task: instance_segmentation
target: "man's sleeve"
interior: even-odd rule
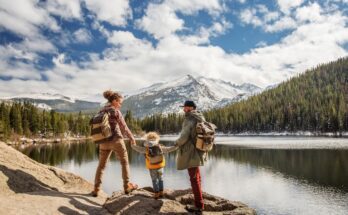
[[[189,140],[191,132],[191,124],[187,122],[185,123],[183,123],[183,127],[181,133],[180,132],[180,137],[176,140],[175,145],[180,146],[184,144]]]

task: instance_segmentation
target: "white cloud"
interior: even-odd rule
[[[82,43],[90,43],[92,40],[92,36],[90,32],[86,29],[81,28],[81,29],[76,30],[73,34],[74,40],[73,42]]]
[[[311,22],[320,22],[323,17],[321,14],[323,12],[321,6],[317,3],[310,3],[298,8],[289,14],[281,14],[276,11],[269,11],[267,7],[263,5],[257,5],[252,8],[248,8],[241,11],[240,15],[240,19],[243,23],[252,25],[255,27],[260,27],[266,32],[278,32],[291,29],[295,29],[299,26],[306,23]],[[293,5],[298,5],[294,3]]]
[[[21,42],[17,44],[15,44],[19,49],[27,51],[34,52],[50,53],[55,52],[56,48],[55,47],[47,38],[38,35],[36,38],[23,38],[25,39]]]
[[[233,27],[232,23],[229,22],[222,18],[221,22],[215,22],[209,27],[202,27],[199,29],[197,34],[193,35],[182,36],[180,37],[184,43],[193,44],[197,45],[200,44],[209,44],[211,36],[212,37],[217,37],[217,36],[225,34],[227,30]]]
[[[37,26],[43,26],[53,31],[57,31],[60,29],[55,20],[50,16],[48,12],[37,6],[38,2],[35,0],[29,0],[25,1],[17,0],[13,0],[9,1],[5,0],[0,0],[0,26],[13,32],[25,36],[31,36],[36,35],[39,30]]]
[[[268,24],[279,19],[280,15],[278,12],[274,11],[273,12],[269,11],[267,7],[264,5],[256,5],[256,6],[252,8],[248,8],[241,11],[240,16],[239,16],[241,21],[246,24],[250,24],[256,27],[261,27],[265,28]]]
[[[198,0],[182,1],[172,0],[166,0],[163,4],[167,5],[175,11],[179,11],[185,14],[190,15],[194,14],[199,11],[201,10],[205,10],[212,15],[217,15],[223,11],[224,9],[219,0],[206,0],[204,1]]]
[[[129,5],[129,0],[84,0],[88,9],[92,12],[94,13],[98,20],[103,21],[109,22],[111,24],[117,26],[125,26],[127,23],[127,19],[131,18],[132,16],[132,11]]]
[[[196,15],[197,12],[202,10],[206,11],[216,19],[217,19],[218,15],[226,9],[221,5],[219,0],[209,0],[203,1],[199,0],[183,1],[167,0],[160,3],[151,3],[146,10],[146,13],[144,17],[136,22],[137,26],[141,29],[153,35],[157,39],[161,39],[170,36],[178,31],[185,29],[184,20],[180,19],[175,13],[179,12],[186,15]],[[228,27],[228,25],[225,26]]]
[[[81,14],[80,0],[50,0],[44,2],[45,6],[46,9],[52,14],[53,14],[57,15],[63,18],[68,20],[72,18],[79,19],[81,19],[82,13]]]
[[[279,20],[278,20],[272,24],[266,25],[264,27],[265,31],[268,32],[277,32],[288,29],[295,29],[297,26],[297,24],[295,20],[290,17],[283,17]]]
[[[280,9],[283,13],[288,14],[292,8],[295,8],[301,5],[304,1],[305,0],[277,0],[278,6],[279,4]]]
[[[164,37],[168,36],[177,31],[182,30],[184,25],[184,21],[176,16],[175,12],[172,8],[165,4],[150,4],[146,11],[146,15],[142,19],[137,21],[137,24],[140,29],[144,30],[153,35],[156,39],[160,39]]]
[[[123,31],[113,31],[107,41],[111,44],[115,45],[118,50],[112,49],[107,49],[104,53],[105,56],[109,59],[127,58],[134,57],[138,57],[142,55],[142,54],[146,55],[148,53],[153,50],[152,45],[151,43],[145,40],[141,40],[134,37],[134,36],[131,32]]]
[[[295,15],[297,20],[301,22],[307,22],[305,21],[314,22],[318,22],[323,21],[323,16],[321,15],[322,11],[320,5],[316,3],[312,3],[312,4],[297,9]]]
[[[240,18],[243,23],[250,24],[254,26],[261,26],[263,25],[263,21],[256,15],[256,9],[244,9],[240,14]]]

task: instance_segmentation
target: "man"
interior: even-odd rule
[[[196,133],[196,126],[197,122],[205,120],[203,114],[196,110],[196,105],[193,101],[187,100],[189,101],[185,101],[184,106],[182,106],[185,113],[185,117],[180,135],[180,136],[175,143],[179,148],[177,155],[177,169],[182,170],[187,169],[189,174],[190,178],[191,185],[194,196],[195,202],[195,206],[187,205],[186,209],[191,212],[202,212],[204,208],[204,204],[203,199],[201,185],[201,177],[199,167],[204,165],[204,152],[198,151],[195,147]]]

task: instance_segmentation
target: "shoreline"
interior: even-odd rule
[[[216,137],[322,137],[341,138],[348,138],[348,132],[337,133],[331,132],[321,133],[305,131],[299,131],[297,132],[252,132],[232,133],[216,133]],[[179,136],[179,133],[175,134],[165,134],[159,135],[162,137],[175,137]]]
[[[23,137],[18,140],[12,141],[9,140],[5,142],[8,145],[23,145],[48,144],[54,144],[65,143],[74,142],[91,140],[91,138],[89,137],[76,137],[58,138],[29,138]]]

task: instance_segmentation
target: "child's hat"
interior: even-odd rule
[[[146,140],[144,144],[144,146],[152,147],[158,144],[158,141],[154,140]]]

